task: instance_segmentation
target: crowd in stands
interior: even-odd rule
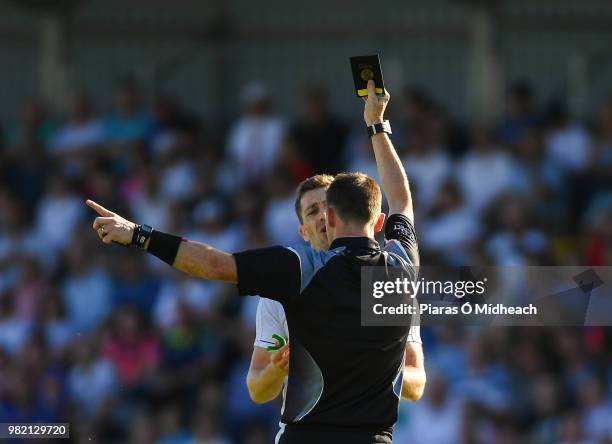
[[[71,442],[126,442],[136,444],[251,444],[272,442],[279,421],[280,401],[258,406],[250,400],[245,382],[253,345],[256,298],[239,299],[234,286],[195,280],[134,249],[102,245],[91,226],[96,215],[83,204],[87,197],[134,221],[231,251],[277,244],[300,243],[294,206],[295,185],[312,174],[360,170],[378,179],[373,153],[362,121],[350,122],[332,111],[324,89],[308,86],[294,116],[280,114],[264,84],[247,84],[241,96],[241,111],[222,136],[171,94],[161,94],[149,103],[134,78],[117,83],[109,110],[86,93],[74,93],[63,110],[52,110],[41,99],[29,98],[0,127],[0,422],[71,422]],[[431,265],[571,265],[612,266],[612,99],[601,100],[588,120],[573,119],[560,101],[541,106],[527,84],[509,86],[502,119],[466,125],[420,89],[393,92],[388,117],[393,124],[393,140],[411,181],[422,264]],[[428,382],[423,399],[415,403],[402,402],[395,442],[444,443],[612,444],[612,331],[611,327],[535,328],[498,327],[488,328],[422,327]]]

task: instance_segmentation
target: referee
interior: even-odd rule
[[[347,173],[336,176],[326,193],[327,206],[326,231],[330,244],[330,251],[316,251],[309,247],[272,247],[229,254],[206,245],[154,230],[147,225],[137,225],[91,201],[86,203],[100,215],[92,224],[104,243],[116,242],[140,247],[180,270],[201,278],[236,283],[241,295],[259,295],[282,302],[291,332],[291,349],[286,399],[282,419],[286,427],[278,442],[282,444],[330,443],[387,444],[392,442],[393,427],[396,422],[403,381],[404,351],[409,327],[361,327],[360,267],[375,265],[401,267],[413,276],[419,261],[413,222],[412,202],[406,174],[389,138],[390,126],[382,117],[390,96],[378,97],[374,92],[374,83],[368,83],[369,94],[365,103],[364,118],[369,131],[390,210],[385,232],[386,244],[382,248],[374,239],[374,234],[383,228],[385,216],[381,212],[381,190],[373,179],[361,173]]]
[[[290,354],[290,330],[282,304],[275,300],[259,298],[256,316],[256,334],[251,361],[246,381],[250,396],[253,401],[259,403],[269,402],[282,392],[283,405],[285,401],[286,393],[283,389],[288,374]],[[297,188],[295,203],[295,209],[299,225],[298,232],[312,248],[319,251],[329,250],[329,243],[325,230],[326,191],[334,177],[327,175],[317,175],[304,180]],[[402,392],[402,399],[413,401],[419,400],[424,390],[425,374],[422,344],[419,325],[413,324],[410,328],[405,346]],[[280,334],[289,341],[277,351],[268,351],[275,334]],[[282,436],[286,425],[280,421],[278,436]]]

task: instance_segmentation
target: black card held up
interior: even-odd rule
[[[355,86],[357,96],[364,97],[368,95],[367,84],[368,80],[372,79],[375,83],[375,90],[377,95],[384,96],[384,84],[379,55],[375,54],[376,55],[359,56],[350,58],[351,65]]]

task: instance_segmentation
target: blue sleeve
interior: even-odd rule
[[[306,288],[316,273],[337,253],[334,251],[317,251],[306,245],[299,245],[301,246],[288,247],[288,249],[294,252],[300,261],[300,268],[301,272],[300,281],[300,293]]]

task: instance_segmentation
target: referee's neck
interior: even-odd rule
[[[344,228],[337,228],[334,233],[334,240],[339,238],[354,237],[363,237],[374,238],[374,232],[372,228],[365,227],[359,228],[348,227]]]

